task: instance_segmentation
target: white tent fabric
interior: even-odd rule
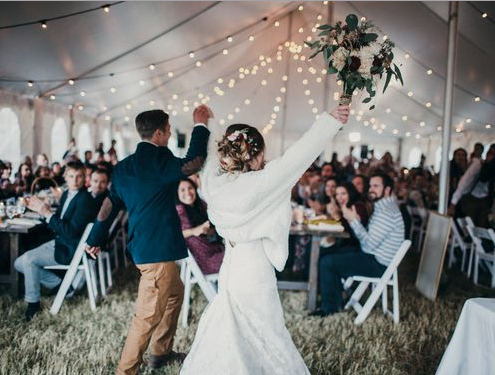
[[[341,91],[334,78],[322,74],[323,60],[320,56],[308,62],[309,49],[301,47],[308,36],[315,36],[312,28],[328,19],[339,20],[351,12],[374,21],[397,46],[395,54],[403,72],[405,87],[394,82],[386,93],[377,95],[375,111],[371,111],[355,97],[353,105],[355,112],[348,125],[328,149],[338,151],[342,158],[349,148],[349,132],[360,132],[362,144],[368,144],[382,153],[388,149],[396,156],[402,139],[402,161],[406,161],[414,146],[428,156],[428,163],[432,165],[441,140],[437,127],[441,124],[446,65],[448,2],[275,2],[236,2],[125,2],[111,7],[108,13],[101,10],[49,22],[44,30],[39,24],[0,30],[0,108],[9,107],[17,114],[21,128],[21,154],[50,151],[51,130],[57,118],[63,118],[71,135],[77,136],[78,127],[84,122],[92,128],[90,145],[100,141],[105,129],[111,129],[113,136],[120,130],[128,152],[137,140],[132,121],[137,112],[152,108],[162,108],[171,113],[173,126],[183,132],[190,131],[192,107],[204,100],[214,109],[217,119],[226,123],[243,122],[264,128],[273,120],[267,135],[270,154],[275,155],[281,151],[284,125],[287,146],[301,135],[314,120],[315,114],[338,103],[333,96]],[[453,125],[456,131],[452,147],[469,146],[480,139],[483,143],[494,142],[495,86],[493,40],[495,36],[495,2],[461,2],[459,14],[459,33]],[[35,21],[104,5],[98,2],[0,2],[0,27],[30,21]],[[294,42],[289,49],[282,46],[282,61],[277,60],[277,50],[287,41]],[[141,47],[144,42],[170,29],[174,29]],[[328,100],[325,104],[325,82],[328,78]],[[69,85],[67,80],[78,77],[92,71]],[[199,13],[196,17],[178,27],[173,27]],[[485,19],[481,15],[480,10],[489,14]],[[119,59],[122,53],[135,49]]]

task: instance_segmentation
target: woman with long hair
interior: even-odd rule
[[[226,243],[226,251],[219,275],[218,293],[201,317],[194,342],[181,370],[181,375],[214,374],[279,374],[306,375],[310,373],[286,329],[274,270],[283,271],[288,255],[288,241],[291,219],[291,190],[303,174],[347,120],[349,112],[349,106],[338,106],[330,115],[324,112],[302,138],[286,150],[282,156],[270,162],[265,162],[265,143],[263,137],[257,129],[245,124],[236,124],[229,126],[215,147],[214,136],[210,137],[210,150],[201,175],[203,196],[208,204],[208,216]]]
[[[182,231],[188,247],[201,270],[205,274],[211,274],[218,273],[222,262],[225,250],[224,246],[220,238],[208,220],[206,203],[199,198],[196,185],[191,179],[185,178],[180,181],[178,186],[176,199],[177,201],[176,207],[181,223]]]

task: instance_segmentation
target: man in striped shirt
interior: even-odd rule
[[[393,186],[393,181],[391,177],[381,172],[377,172],[370,177],[369,197],[374,203],[374,210],[367,229],[362,225],[354,207],[350,208],[342,207],[344,217],[350,224],[351,229],[359,240],[359,247],[348,249],[344,252],[324,256],[320,261],[319,267],[320,289],[322,301],[321,308],[312,313],[313,316],[326,316],[342,310],[342,296],[343,288],[341,280],[354,275],[373,277],[380,277],[392,260],[395,254],[404,240],[404,222],[399,209],[392,196]]]

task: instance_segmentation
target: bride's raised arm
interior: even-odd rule
[[[263,171],[261,171],[261,180],[258,188],[264,188],[272,190],[284,190],[291,189],[297,182],[304,173],[322,152],[342,126],[342,122],[325,112],[323,112],[308,131],[294,144],[287,149],[282,156],[268,163]],[[332,112],[338,117],[347,120],[348,111],[348,107],[342,107]]]

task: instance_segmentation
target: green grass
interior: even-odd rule
[[[360,327],[353,324],[354,312],[341,313],[324,319],[308,317],[304,308],[306,296],[303,292],[282,292],[281,297],[289,330],[312,374],[434,374],[451,336],[465,300],[472,297],[495,297],[495,291],[481,287],[476,287],[461,273],[454,271],[448,273],[448,282],[440,291],[438,300],[433,303],[420,296],[414,287],[417,259],[413,256],[406,259],[400,269],[401,323],[395,326],[390,319],[383,316],[378,306]],[[99,304],[96,313],[92,313],[84,295],[65,301],[60,313],[54,317],[47,312],[52,298],[43,298],[45,311],[29,323],[23,322],[24,302],[14,300],[4,292],[0,292],[0,310],[2,314],[0,322],[0,374],[113,374],[118,362],[133,311],[137,290],[137,273],[134,269],[120,270],[115,279],[115,286],[107,300]],[[187,329],[178,328],[174,350],[187,351],[193,340],[199,317],[206,304],[205,299],[198,289],[194,289],[190,324]],[[176,366],[155,371],[142,367],[142,374],[177,374],[180,367]]]

